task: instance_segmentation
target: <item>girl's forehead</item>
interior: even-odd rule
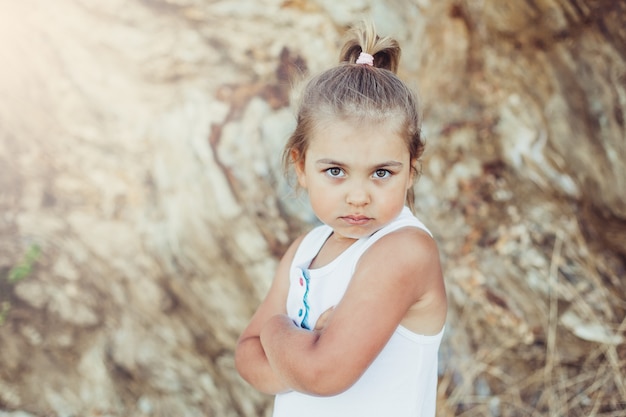
[[[379,159],[392,160],[407,159],[409,152],[407,144],[401,135],[396,123],[383,122],[379,123],[365,122],[356,122],[352,120],[337,120],[333,123],[327,123],[314,129],[309,139],[308,153],[315,154],[315,157],[329,158],[342,161],[355,160],[364,160],[373,161]]]

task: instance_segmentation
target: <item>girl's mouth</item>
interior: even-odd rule
[[[363,225],[367,223],[371,220],[369,217],[363,216],[345,216],[341,218],[347,223],[351,225]]]

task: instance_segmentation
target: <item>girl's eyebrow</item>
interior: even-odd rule
[[[392,161],[387,161],[377,165],[374,167],[402,167],[404,164],[398,161],[396,161],[390,160]]]
[[[323,158],[316,161],[316,164],[333,165],[338,165],[342,166],[346,164],[343,163],[335,160]]]
[[[394,167],[401,168],[404,164],[398,161],[391,160],[387,161],[372,166],[372,169],[376,169],[384,167]],[[346,164],[342,162],[331,159],[324,158],[316,161],[316,164],[329,165],[341,166],[345,166]]]

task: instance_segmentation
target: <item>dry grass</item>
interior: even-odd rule
[[[463,275],[456,283],[463,289],[463,296],[453,295],[451,318],[456,329],[448,335],[449,353],[443,352],[444,371],[439,384],[440,399],[438,416],[462,416],[467,417],[490,416],[548,416],[597,417],[626,416],[626,283],[623,276],[623,264],[611,254],[589,253],[589,246],[575,222],[566,225],[555,224],[550,244],[531,239],[527,242],[546,258],[546,267],[541,269],[546,284],[543,291],[519,281],[520,274],[501,274],[494,280],[489,279],[490,270]],[[517,265],[526,253],[518,238],[519,253],[509,255]],[[478,253],[472,263],[462,260],[458,264],[485,265],[484,259]],[[500,298],[495,300],[489,297],[490,291],[496,291]],[[452,276],[463,268],[451,271]],[[511,236],[500,239],[515,239]]]

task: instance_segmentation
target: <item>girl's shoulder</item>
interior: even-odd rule
[[[412,239],[417,239],[414,243],[418,244],[421,239],[434,244],[433,235],[423,222],[419,219],[406,207],[405,207],[397,218],[372,235],[368,240],[367,248],[368,248],[380,240],[389,235],[399,237],[403,242],[399,244],[410,244]],[[384,239],[389,242],[392,239]]]
[[[438,245],[429,229],[407,209],[398,218],[371,237],[358,262],[360,266],[364,266],[368,269],[377,271],[379,273],[385,273],[385,269],[392,265],[397,275],[405,275],[410,277],[419,276],[427,276],[439,279],[441,275],[440,255]]]

